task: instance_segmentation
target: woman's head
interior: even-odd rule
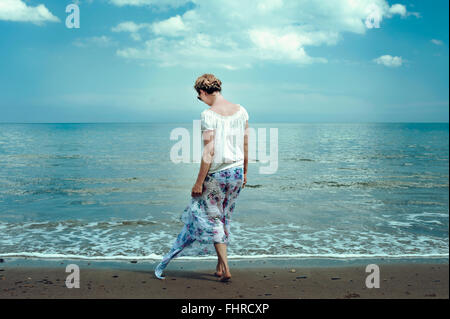
[[[218,94],[214,92],[216,92],[220,93],[221,91],[221,86],[222,82],[212,74],[203,74],[202,76],[198,77],[193,88],[197,91],[199,99],[205,102],[205,98],[212,94]]]

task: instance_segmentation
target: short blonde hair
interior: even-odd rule
[[[203,90],[209,94],[210,94],[216,91],[221,92],[221,86],[222,82],[212,74],[203,74],[202,76],[198,77],[195,83],[194,88],[199,94],[201,89],[202,90]]]

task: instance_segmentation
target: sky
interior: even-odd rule
[[[185,123],[200,118],[200,113],[209,106],[198,100],[194,85],[196,78],[205,73],[212,73],[222,81],[222,94],[228,101],[243,105],[249,113],[249,122],[449,122],[449,2],[445,0],[422,1],[350,0],[192,0],[0,0],[0,122],[30,123],[129,122],[158,122]],[[74,11],[65,9],[72,3],[79,9],[79,28],[74,27]]]

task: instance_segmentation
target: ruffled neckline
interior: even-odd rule
[[[205,109],[216,116],[220,118],[225,119],[233,118],[240,114],[242,111],[242,106],[240,104],[236,104],[239,106],[239,110],[234,113],[235,114],[225,116],[220,114],[216,112],[211,110],[212,109]]]

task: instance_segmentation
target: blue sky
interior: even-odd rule
[[[245,106],[253,122],[448,122],[449,116],[449,6],[448,1],[324,0],[196,1],[180,0],[0,0],[0,122],[192,122],[208,106],[197,100],[193,86],[196,78],[205,73],[214,73],[222,82],[222,93],[227,100]],[[75,2],[80,8],[80,28],[67,28],[65,7]]]

